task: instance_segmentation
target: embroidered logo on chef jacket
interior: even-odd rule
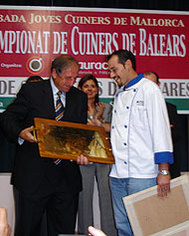
[[[144,106],[144,101],[136,101],[136,104],[139,106]]]

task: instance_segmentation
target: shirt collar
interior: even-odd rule
[[[141,73],[139,73],[138,76],[131,80],[124,88],[125,89],[126,89],[134,85],[140,81],[143,77],[143,74]]]
[[[121,86],[118,91],[117,91],[115,96],[117,97],[119,93],[124,91],[126,89],[134,85],[140,81],[143,77],[143,74],[141,73],[139,73],[138,76],[131,80],[126,86],[124,85]]]
[[[58,96],[57,95],[58,90],[59,91],[57,87],[55,85],[52,77],[51,76],[50,81],[51,85],[54,97]],[[62,94],[65,98],[66,93],[64,92],[62,92]]]

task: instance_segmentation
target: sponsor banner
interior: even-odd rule
[[[50,77],[50,68],[52,60],[59,54],[70,54],[78,60],[81,68],[79,75],[81,77],[87,73],[93,73],[98,79],[102,91],[101,96],[102,99],[112,99],[112,93],[116,86],[109,77],[108,67],[105,61],[106,56],[118,49],[127,49],[133,52],[136,57],[137,65],[137,72],[155,71],[159,75],[163,82],[161,88],[166,98],[176,105],[180,113],[186,114],[188,110],[189,85],[188,85],[189,49],[189,12],[151,11],[138,10],[81,8],[39,7],[30,7],[0,6],[1,11],[0,18],[0,109],[3,109],[15,95],[22,81],[32,75],[39,75],[44,78]]]
[[[189,114],[189,80],[187,79],[162,79],[161,78],[160,83],[161,81],[160,88],[162,92],[165,97],[166,101],[171,103],[177,106],[178,112],[180,114]]]
[[[0,78],[0,110],[4,111],[3,110],[7,107],[7,105],[11,103],[15,97],[16,94],[19,90],[21,86],[25,81],[27,79],[26,77],[20,78],[4,77],[6,78]],[[99,88],[99,93],[101,100],[102,100],[109,103],[109,102],[113,100],[115,94],[118,87],[115,81],[109,78],[107,79],[102,78],[98,78]],[[78,82],[79,78],[78,78],[74,86],[77,87]],[[43,78],[46,79],[48,78]]]

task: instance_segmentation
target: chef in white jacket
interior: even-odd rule
[[[173,152],[170,127],[167,111],[164,99],[158,86],[154,83],[143,77],[143,74],[137,74],[136,69],[136,63],[134,55],[130,51],[124,50],[117,50],[107,57],[111,78],[119,82],[120,88],[115,96],[112,120],[111,129],[111,141],[113,154],[115,159],[115,163],[112,167],[110,175],[110,183],[112,194],[115,219],[119,236],[129,236],[133,234],[122,200],[123,197],[137,192],[153,186],[157,184],[159,197],[166,197],[170,190],[170,181],[169,164],[173,163]],[[110,126],[96,121],[96,125],[101,125],[108,131]]]

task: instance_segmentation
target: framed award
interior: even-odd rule
[[[38,144],[40,155],[41,157],[52,158],[68,159],[72,160],[76,160],[78,156],[82,154],[87,157],[89,161],[94,162],[103,163],[107,163],[114,164],[114,158],[111,151],[109,139],[103,127],[93,126],[84,124],[68,122],[39,118],[34,118],[34,123],[35,127],[34,131]]]

